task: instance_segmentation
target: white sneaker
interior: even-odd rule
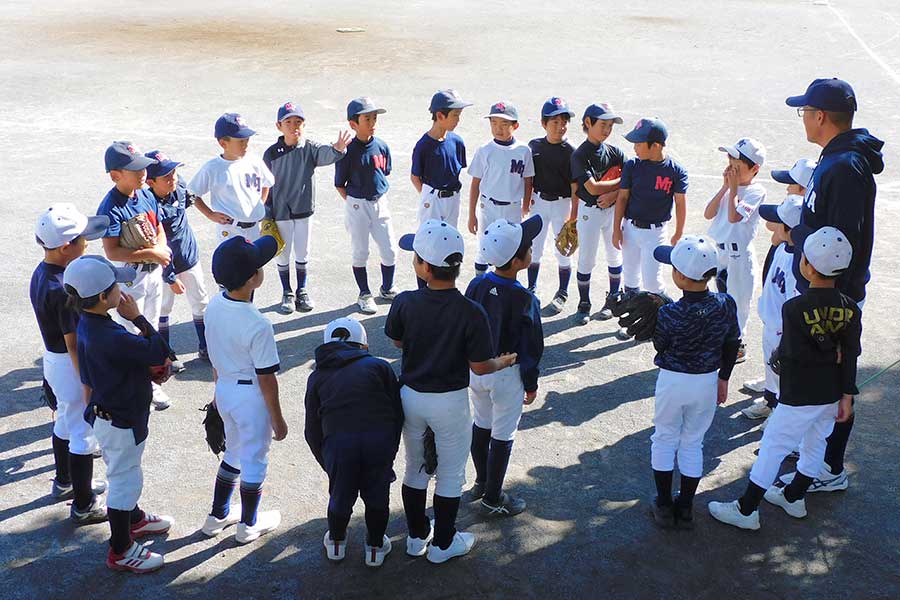
[[[148,535],[153,535],[162,534],[168,532],[174,523],[174,518],[167,515],[156,515],[145,511],[143,519],[137,523],[131,524],[130,529],[132,538],[137,538]]]
[[[741,412],[747,419],[756,420],[766,418],[772,413],[772,409],[767,404],[764,400],[757,400],[750,406],[741,410]]]
[[[408,555],[417,557],[425,555],[428,549],[428,544],[432,541],[434,533],[434,522],[433,518],[430,522],[430,529],[429,533],[425,539],[415,538],[411,537],[408,535],[406,539],[406,554]]]
[[[323,539],[323,544],[326,550],[326,555],[329,560],[339,562],[345,558],[346,546],[346,540],[336,541],[332,540],[330,534],[330,530],[327,530]]]
[[[796,518],[803,518],[807,516],[807,512],[805,504],[805,500],[801,498],[793,502],[788,501],[784,495],[784,488],[775,486],[771,486],[766,492],[764,496],[765,500],[772,504],[781,507],[789,515]]]
[[[845,490],[849,487],[849,479],[845,470],[838,474],[832,474],[828,466],[825,465],[817,478],[813,480],[806,493],[819,492],[829,492]],[[791,472],[781,476],[779,479],[786,486],[793,480],[795,473]]]
[[[170,407],[171,404],[168,395],[164,392],[160,386],[154,384],[152,394],[151,403],[156,411],[160,411],[165,410]]]
[[[708,509],[712,517],[719,521],[742,529],[753,530],[757,530],[760,528],[759,517],[759,511],[755,510],[750,516],[741,513],[739,506],[739,500],[730,502],[717,502],[713,501],[708,504]]]
[[[763,393],[765,390],[765,377],[756,379],[743,382],[743,388],[755,393]]]
[[[432,563],[437,564],[443,563],[452,558],[466,554],[471,550],[475,543],[476,539],[474,534],[466,532],[457,531],[450,545],[447,549],[442,549],[433,543],[429,544],[427,554],[427,560]]]
[[[379,567],[382,565],[387,554],[391,553],[392,547],[391,542],[387,535],[383,535],[383,544],[379,547],[371,546],[367,543],[365,547],[366,552],[365,559],[366,566],[373,567]]]
[[[256,540],[261,536],[274,531],[279,525],[281,521],[281,517],[280,512],[276,510],[268,511],[258,512],[255,525],[250,526],[243,523],[238,523],[235,534],[235,540],[240,544],[246,544]]]
[[[164,565],[164,559],[162,555],[150,551],[137,542],[133,542],[130,548],[120,555],[113,554],[111,547],[107,554],[106,564],[109,569],[120,571],[128,571],[136,573],[145,573],[157,570]]]
[[[241,505],[231,505],[228,513],[223,519],[219,519],[212,515],[208,515],[204,524],[200,530],[208,537],[214,537],[219,535],[226,528],[230,526],[235,525],[240,522],[241,516]]]
[[[357,304],[361,313],[365,314],[375,314],[377,311],[373,296],[370,294],[360,294],[358,298]]]

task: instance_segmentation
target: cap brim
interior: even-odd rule
[[[256,131],[246,127],[241,129],[237,132],[226,137],[238,139],[245,139],[250,137],[256,134]]]
[[[265,235],[262,236],[253,243],[259,253],[259,261],[256,268],[260,268],[269,262],[278,252],[278,244],[273,236]]]
[[[289,112],[280,118],[279,121],[280,122],[290,117],[297,117],[303,120],[305,120],[305,118],[304,114],[296,112]]]
[[[791,184],[797,184],[797,183],[790,174],[790,171],[786,170],[772,170],[771,175],[772,179],[779,183],[790,185]]]
[[[158,161],[144,156],[135,156],[131,162],[124,166],[115,170],[139,171],[146,169],[149,165],[157,164]]]
[[[154,171],[154,176],[159,177],[167,175],[177,168],[183,166],[183,163],[175,161],[165,161],[159,163]]]
[[[515,121],[519,120],[515,117],[503,114],[489,114],[482,117],[487,119],[492,118],[499,118],[510,121]]]
[[[631,131],[623,137],[628,141],[634,143],[639,143],[646,142],[646,139],[635,131]]]
[[[772,204],[765,204],[760,206],[758,210],[760,218],[768,222],[779,223],[784,223],[777,211],[778,205]]]
[[[96,240],[103,236],[108,229],[110,220],[108,216],[105,215],[87,216],[87,223],[80,236],[85,238],[87,240]]]
[[[666,264],[672,264],[671,257],[674,247],[670,245],[662,245],[656,247],[653,252],[653,256],[658,262]]]
[[[457,101],[452,103],[445,108],[450,109],[463,109],[474,105],[472,103],[460,101]]]
[[[805,95],[793,96],[786,98],[785,102],[788,106],[795,107],[802,107],[807,105],[807,96]]]
[[[131,267],[112,267],[115,278],[115,282],[120,283],[126,283],[133,282],[137,276],[137,271]]]
[[[735,147],[731,146],[718,146],[718,150],[726,153],[732,158],[738,159],[741,155],[739,151]]]
[[[543,220],[540,215],[534,215],[521,223],[522,233],[522,239],[520,243],[520,247],[532,243],[535,238],[540,234],[544,226]]]
[[[558,109],[549,113],[541,115],[545,118],[549,118],[565,114],[569,115],[570,118],[574,118],[577,114],[568,109]]]
[[[365,114],[373,114],[371,113],[379,114],[383,114],[387,112],[385,108],[379,108],[364,110],[356,112],[354,116],[357,116]]]
[[[602,116],[596,117],[601,120],[612,121],[617,124],[623,124],[624,122],[623,118],[613,114],[606,114]]]
[[[410,233],[404,235],[400,237],[398,244],[400,248],[406,251],[415,251],[413,246],[415,239],[415,233]]]

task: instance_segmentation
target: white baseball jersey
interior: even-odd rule
[[[205,313],[206,336],[210,360],[217,373],[218,379],[231,381],[244,380],[256,380],[256,370],[269,368],[279,365],[279,360],[272,323],[251,303],[232,300],[226,297],[223,292],[215,295],[210,302]]]
[[[480,193],[488,198],[503,202],[513,202],[521,204],[524,196],[524,178],[533,177],[535,173],[532,152],[528,145],[515,140],[508,147],[491,140],[477,149],[468,170],[469,175],[480,179]]]
[[[793,253],[787,251],[787,244],[783,242],[777,248],[773,256],[758,303],[758,313],[766,328],[771,328],[780,334],[782,330],[782,306],[788,300],[798,295],[796,278],[793,273]]]
[[[271,187],[274,183],[274,176],[259,157],[247,155],[240,159],[231,161],[218,156],[208,161],[194,176],[187,187],[192,193],[202,196],[209,193],[211,209],[225,214],[240,222],[257,222],[265,217],[265,208],[261,198],[262,187]]]
[[[729,221],[727,204],[729,192],[725,194],[721,200],[718,211],[710,226],[708,232],[718,243],[731,244],[736,244],[739,251],[748,248],[756,235],[759,219],[758,208],[765,201],[766,191],[760,183],[752,183],[747,186],[739,186],[737,190],[738,202],[736,210],[743,220],[733,224]]]

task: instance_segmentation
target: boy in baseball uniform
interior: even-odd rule
[[[779,344],[780,384],[779,402],[770,417],[760,445],[758,457],[751,470],[746,491],[739,499],[731,502],[709,502],[709,513],[718,520],[738,528],[755,530],[760,528],[758,507],[763,499],[781,508],[791,517],[802,518],[807,515],[804,496],[821,472],[825,456],[826,440],[838,422],[846,422],[853,413],[854,396],[859,393],[856,383],[857,360],[860,352],[861,314],[856,302],[835,288],[835,279],[849,267],[853,253],[851,243],[839,229],[824,227],[807,237],[803,245],[800,271],[809,283],[809,289],[785,303],[782,310],[784,331]],[[773,485],[783,460],[799,444],[800,450],[796,473],[781,487]]]
[[[159,516],[143,511],[138,505],[143,486],[141,462],[146,443],[152,393],[150,367],[168,364],[174,356],[167,343],[140,312],[137,302],[121,290],[119,284],[133,281],[138,275],[132,267],[117,267],[101,256],[81,256],[68,265],[64,273],[64,286],[80,314],[77,330],[77,349],[80,378],[88,394],[88,404],[83,416],[92,427],[101,449],[108,479],[107,512],[111,535],[106,561],[107,567],[114,570],[144,573],[158,569],[164,565],[164,557],[133,540],[142,536],[166,533],[174,522],[171,516]],[[108,316],[111,309],[132,324],[141,334],[132,334]]]
[[[541,215],[536,215],[518,224],[501,219],[491,224],[482,238],[482,256],[495,267],[494,271],[475,278],[469,285],[465,295],[483,307],[488,316],[495,355],[517,354],[517,363],[510,368],[484,375],[471,372],[469,386],[474,412],[471,453],[476,472],[476,480],[471,493],[473,499],[481,499],[481,512],[487,516],[513,516],[525,510],[526,501],[501,491],[509,462],[513,441],[524,405],[532,404],[537,394],[538,366],[544,346],[539,300],[518,283],[516,275],[530,265],[533,242],[545,227]]]
[[[398,293],[393,284],[395,267],[394,235],[391,215],[386,194],[389,188],[388,177],[392,169],[390,149],[386,143],[375,136],[378,115],[387,112],[368,97],[360,97],[350,101],[347,107],[347,120],[356,135],[347,148],[347,156],[335,165],[334,185],[344,202],[345,225],[350,235],[353,273],[359,289],[357,304],[362,314],[374,314],[376,310],[374,299],[369,287],[366,264],[369,256],[369,235],[375,242],[380,253],[382,281],[378,296],[390,303]]]
[[[704,218],[712,221],[708,232],[716,241],[719,249],[720,267],[717,279],[718,291],[730,293],[738,306],[738,320],[743,335],[745,331],[756,277],[757,263],[752,243],[755,237],[759,219],[758,208],[765,201],[766,191],[762,185],[753,181],[765,160],[766,150],[760,142],[752,138],[741,138],[732,146],[720,146],[719,150],[728,154],[728,164],[723,174],[723,184],[704,209]],[[745,349],[742,345],[738,355],[738,362],[745,360]]]
[[[587,324],[590,319],[591,302],[590,297],[590,283],[592,271],[596,263],[598,250],[602,239],[608,269],[609,291],[603,306],[596,318],[607,320],[613,316],[608,302],[620,288],[622,268],[622,251],[612,244],[615,206],[618,195],[621,169],[625,161],[625,155],[619,148],[605,142],[612,133],[613,124],[623,124],[622,118],[616,114],[609,104],[590,104],[585,110],[582,119],[582,129],[586,135],[586,140],[573,152],[571,164],[571,177],[575,192],[572,198],[570,219],[576,219],[579,243],[577,273],[579,300],[576,323]]]
[[[173,160],[160,151],[156,150],[144,155],[154,159],[156,163],[147,167],[147,183],[157,201],[162,225],[166,233],[166,238],[171,254],[171,262],[163,270],[164,284],[158,330],[169,343],[169,316],[173,308],[176,295],[185,295],[191,308],[193,323],[198,340],[198,356],[205,361],[208,357],[205,335],[204,315],[208,300],[203,270],[200,264],[198,242],[187,217],[187,209],[193,205],[194,197],[188,193],[185,184],[176,171],[183,164]],[[180,361],[174,361],[172,371],[179,372],[185,368]]]
[[[97,214],[109,216],[109,226],[103,237],[103,247],[107,258],[120,266],[129,266],[135,268],[136,276],[133,281],[127,282],[129,295],[137,302],[140,311],[154,328],[158,328],[164,285],[161,271],[171,263],[171,255],[156,198],[150,190],[143,188],[146,178],[146,168],[156,164],[156,160],[142,155],[130,142],[123,141],[110,144],[105,153],[105,167],[115,185],[106,195],[97,209]],[[151,248],[133,249],[120,245],[120,236],[123,223],[141,214],[156,231],[156,244]],[[153,405],[156,410],[164,410],[170,406],[170,399],[158,384],[153,383]],[[129,321],[114,313],[113,318],[131,332],[137,331]]]
[[[489,119],[493,139],[477,149],[468,170],[472,178],[469,197],[468,230],[473,234],[483,234],[487,226],[500,218],[518,223],[530,210],[534,172],[534,165],[531,149],[514,138],[514,132],[519,126],[517,108],[511,104],[503,101],[494,104],[485,118]],[[475,263],[476,274],[484,274],[488,267],[481,254],[480,235]]]
[[[570,162],[574,149],[566,138],[568,124],[575,115],[563,98],[551,97],[543,104],[541,112],[541,123],[546,133],[544,137],[532,139],[528,144],[531,149],[535,172],[532,195],[530,201],[532,211],[541,216],[544,226],[534,241],[532,262],[528,269],[528,290],[535,292],[545,244],[552,231],[551,244],[555,249],[554,241],[570,216],[570,201],[572,194]],[[568,287],[571,275],[571,259],[555,250],[558,267],[559,286],[550,304],[551,310],[558,314],[568,297]]]
[[[390,483],[394,480],[393,463],[398,450],[403,423],[403,415],[398,380],[392,368],[386,361],[372,356],[368,350],[367,335],[362,323],[346,316],[330,322],[324,331],[324,343],[315,350],[315,371],[307,378],[305,438],[312,453],[329,478],[328,527],[323,542],[328,560],[341,561],[346,556],[347,528],[357,496],[361,496],[365,505],[367,536],[365,546],[365,565],[379,567],[391,549],[391,542],[385,532],[388,523]]]
[[[341,131],[335,144],[326,145],[304,137],[306,118],[301,106],[292,102],[287,102],[278,108],[276,127],[282,134],[264,153],[263,161],[273,174],[275,182],[270,190],[267,208],[269,216],[275,220],[280,235],[285,243],[285,247],[275,260],[283,290],[280,312],[290,315],[293,311],[308,312],[314,309],[314,303],[307,292],[308,263],[311,241],[311,220],[316,208],[316,196],[315,169],[335,163],[343,158],[351,138],[348,132]],[[290,271],[292,252],[297,281],[296,296],[291,286]]]
[[[403,436],[406,455],[406,469],[402,489],[402,498],[409,531],[406,543],[407,555],[426,556],[431,563],[440,563],[469,552],[476,541],[473,533],[457,531],[455,527],[472,435],[472,422],[467,391],[471,371],[482,376],[512,365],[517,357],[513,354],[494,358],[489,322],[483,308],[460,293],[455,284],[463,258],[464,242],[458,231],[445,221],[429,220],[420,226],[416,234],[408,234],[400,238],[400,248],[414,252],[413,265],[418,277],[428,282],[424,288],[399,294],[392,305],[385,324],[385,333],[402,351],[400,392],[404,414]],[[427,427],[433,431],[438,460],[433,502],[435,519],[431,524],[425,514],[428,484],[432,476],[424,471],[424,438]]]
[[[709,237],[688,235],[680,239],[675,246],[660,246],[653,253],[658,262],[672,265],[672,280],[683,293],[681,300],[660,306],[653,339],[656,356],[653,362],[660,368],[655,392],[654,431],[651,437],[651,460],[657,495],[651,506],[652,516],[659,527],[693,528],[692,504],[703,470],[703,439],[713,420],[716,408],[727,400],[728,381],[734,366],[740,340],[734,299],[725,294],[709,292],[706,284],[715,275],[718,262],[715,244]],[[673,473],[676,457],[681,478],[679,494],[672,498]]]
[[[105,216],[88,217],[82,214],[71,203],[59,203],[51,206],[41,214],[36,223],[35,238],[44,251],[44,259],[33,272],[30,284],[30,298],[44,344],[43,367],[44,379],[57,401],[56,415],[53,426],[52,443],[56,473],[52,486],[52,497],[58,500],[73,499],[70,511],[71,520],[78,525],[101,522],[107,520],[105,504],[98,497],[106,488],[106,481],[92,481],[94,453],[99,447],[91,428],[84,419],[85,397],[78,371],[77,338],[78,313],[69,305],[63,282],[63,274],[66,266],[84,254],[89,240],[99,239],[107,229],[110,220]]]
[[[248,153],[249,138],[256,133],[238,113],[225,113],[216,120],[213,133],[222,150],[221,154],[205,163],[189,182],[187,189],[198,197],[195,201],[198,210],[216,224],[216,232],[218,243],[237,235],[253,240],[259,236],[259,221],[263,219],[266,211],[265,206],[269,190],[274,183],[274,176],[258,156]],[[207,193],[210,198],[209,206],[201,198]]]
[[[277,253],[277,242],[269,235],[252,242],[238,234],[221,243],[213,254],[212,269],[215,280],[224,289],[212,298],[206,313],[208,350],[215,377],[215,403],[223,421],[227,445],[215,481],[212,508],[202,528],[204,534],[211,537],[219,535],[226,527],[236,524],[235,540],[240,544],[247,544],[276,529],[282,520],[279,510],[258,511],[267,470],[269,449],[272,439],[279,441],[286,437],[288,429],[281,411],[276,373],[280,367],[272,323],[261,314],[252,302],[254,291],[262,285],[264,278],[263,268]],[[230,507],[230,499],[239,479],[241,506]]]

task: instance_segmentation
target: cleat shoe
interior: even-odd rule
[[[280,313],[285,314],[292,314],[294,311],[294,295],[289,292],[284,292],[278,309]]]
[[[335,541],[331,539],[330,531],[326,531],[323,540],[323,544],[326,551],[326,555],[329,560],[337,562],[341,561],[345,558],[346,546],[346,540]],[[367,545],[367,565],[368,563],[368,547]]]
[[[765,377],[763,377],[758,379],[746,381],[743,384],[743,388],[750,391],[754,393],[763,393],[765,390]]]
[[[579,302],[576,315],[575,316],[576,323],[580,325],[585,325],[590,321],[590,316],[591,304],[588,302]]]
[[[658,498],[654,498],[651,503],[650,512],[657,526],[664,529],[670,529],[675,527],[675,513],[673,504],[660,506],[658,503]]]
[[[147,573],[160,569],[164,564],[164,559],[162,555],[150,551],[137,542],[133,542],[131,546],[127,551],[120,555],[114,554],[111,548],[108,552],[106,563],[107,567],[113,570],[120,571],[128,571],[136,573]]]
[[[504,517],[517,515],[524,511],[527,505],[523,499],[513,497],[504,492],[501,494],[498,504],[488,503],[483,497],[480,507],[482,515],[489,517]]]
[[[741,413],[747,418],[753,420],[763,419],[768,417],[772,412],[772,410],[763,399],[755,402],[750,406],[741,410]]]
[[[710,502],[708,505],[709,512],[716,520],[742,529],[753,530],[757,530],[760,528],[759,517],[759,511],[755,510],[751,515],[744,515],[740,510],[739,500],[729,502]]]
[[[845,470],[836,475],[832,474],[828,466],[825,465],[817,478],[813,480],[806,493],[819,492],[831,492],[845,490],[849,487],[849,479]],[[781,476],[779,479],[784,485],[788,485],[794,478],[794,471]]]
[[[425,539],[419,538],[413,538],[408,535],[406,539],[406,554],[412,556],[422,556],[426,554],[429,545],[433,538],[434,532],[434,521],[433,518],[430,522],[430,529],[428,534]]]
[[[603,306],[597,316],[597,319],[605,321],[613,318],[613,314],[610,306],[614,298],[614,294],[607,294],[605,302]]]
[[[51,495],[55,500],[66,500],[74,498],[74,491],[71,483],[65,485],[59,484],[54,478],[52,486]],[[100,479],[92,479],[91,484],[93,495],[101,495],[107,490],[107,481]]]
[[[153,388],[151,403],[156,411],[161,411],[165,410],[171,406],[170,400],[167,394],[158,386],[154,385]]]
[[[764,496],[765,500],[774,505],[781,507],[789,515],[795,518],[803,518],[807,516],[807,512],[805,504],[805,500],[801,498],[793,502],[789,502],[784,495],[784,488],[775,486],[771,486],[766,492]]]
[[[677,529],[690,530],[694,529],[693,513],[691,505],[685,506],[680,503],[680,495],[676,495],[673,501],[674,506],[675,526]]]
[[[224,518],[219,519],[211,514],[207,516],[206,520],[201,529],[202,533],[209,537],[215,537],[222,533],[224,529],[230,526],[235,525],[240,522],[241,514],[241,505],[237,504],[229,507],[229,512]]]
[[[89,506],[83,510],[77,510],[73,502],[70,511],[70,519],[77,525],[85,525],[105,522],[108,520],[106,507],[102,500],[95,496]]]
[[[427,560],[432,563],[437,564],[443,563],[452,558],[466,554],[471,550],[475,543],[476,539],[474,534],[470,533],[457,531],[455,534],[451,543],[446,549],[442,549],[432,543],[428,546],[427,555]]]
[[[374,314],[377,312],[376,306],[373,298],[370,293],[364,293],[359,295],[357,304],[361,313],[369,315]]]
[[[186,367],[180,360],[176,360],[171,362],[171,373],[179,373],[185,371]]]
[[[623,327],[621,327],[616,331],[615,336],[619,341],[627,341],[633,338],[628,334],[627,329]]]
[[[240,544],[245,544],[254,541],[260,537],[275,530],[279,525],[281,521],[281,517],[280,512],[276,510],[259,512],[255,524],[251,526],[242,522],[237,525],[235,536],[236,541]]]
[[[298,290],[295,305],[296,310],[300,312],[309,312],[313,310],[316,304],[311,299],[306,289],[303,288]]]
[[[173,517],[165,515],[154,515],[149,513],[145,513],[144,518],[140,521],[131,525],[131,534],[132,538],[137,538],[148,535],[162,534],[168,532],[174,522]]]
[[[479,500],[483,497],[485,488],[485,484],[480,482],[476,481],[472,487],[469,491],[469,502]]]
[[[563,292],[558,291],[553,298],[548,306],[548,311],[552,314],[559,314],[564,308],[567,301],[567,295]]]
[[[371,567],[380,567],[383,563],[386,556],[391,552],[392,548],[391,542],[387,535],[383,535],[383,544],[379,547],[375,546],[371,546],[367,543],[365,546],[365,565]]]
[[[743,363],[746,359],[746,348],[745,344],[741,343],[739,347],[736,359],[735,364]]]
[[[397,289],[393,287],[387,290],[382,287],[379,291],[379,297],[386,301],[391,302],[395,299],[398,293],[399,293]]]
[[[209,362],[209,354],[207,349],[205,348],[201,348],[199,349],[198,350],[198,359],[199,359],[203,361]]]

